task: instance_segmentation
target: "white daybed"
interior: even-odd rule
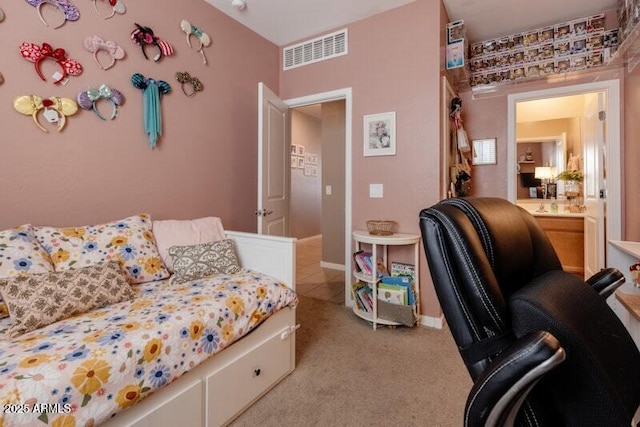
[[[295,337],[296,323],[295,308],[285,308],[264,321],[256,330],[187,373],[174,382],[154,393],[148,398],[119,414],[103,425],[107,427],[121,427],[204,426],[211,427],[226,425],[295,369]],[[295,291],[295,239],[240,232],[226,231],[227,237],[233,239],[240,264],[244,268],[262,272],[282,281]]]
[[[227,424],[292,371],[295,367],[295,295],[290,289],[295,290],[295,239],[227,231],[224,237],[233,240],[238,261],[243,270],[236,279],[228,275],[175,285],[162,282],[149,282],[136,289],[140,298],[106,307],[53,324],[0,344],[0,396],[10,404],[0,416],[0,426],[7,427],[26,423],[41,425],[77,422],[83,419],[101,422],[117,400],[121,409],[101,424],[109,427],[140,426],[218,426]],[[220,340],[219,332],[202,332],[204,324],[214,318],[209,303],[221,294],[228,296],[223,301],[229,308],[236,295],[247,294],[260,308],[237,309],[236,318],[218,318],[219,323],[244,325],[246,313],[252,314],[249,323],[223,341],[234,342],[208,358]],[[57,404],[73,391],[81,390],[85,399],[56,412],[41,418],[34,414],[33,404]],[[135,388],[150,390],[149,384],[156,383],[143,400],[139,389],[125,406],[127,396],[107,387],[113,378],[119,389],[123,381]],[[132,342],[118,332],[118,322],[136,323]],[[272,288],[276,294],[288,295],[280,310],[270,305]],[[192,324],[201,324],[195,345],[187,345]],[[176,329],[185,334],[178,343],[165,341]],[[146,341],[160,343],[148,354],[139,347]],[[158,376],[150,375],[152,369],[141,362],[148,357],[157,361],[153,370]],[[173,302],[174,294],[181,298],[170,312],[166,301]],[[57,369],[74,374],[61,381]],[[133,377],[130,360],[137,361],[138,370]],[[214,312],[234,315],[234,310],[223,309]],[[103,384],[95,381],[101,368]],[[182,374],[171,377],[169,369]],[[129,361],[125,371],[122,356]],[[19,410],[28,411],[20,414],[6,412]],[[9,319],[5,318],[0,325],[6,327]],[[103,346],[90,344],[106,340]],[[202,338],[217,337],[208,343]],[[114,326],[116,332],[106,332]],[[67,420],[62,414],[70,414]]]

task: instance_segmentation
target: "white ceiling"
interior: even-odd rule
[[[416,0],[246,0],[247,7],[241,12],[231,7],[231,0],[205,0],[205,1],[277,45],[282,46],[409,3]],[[615,9],[618,0],[443,0],[451,21],[463,19],[468,38],[472,41],[481,41],[589,15],[607,10]]]

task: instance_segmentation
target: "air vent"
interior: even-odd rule
[[[287,70],[301,66],[348,54],[348,30],[344,29],[334,33],[284,48],[283,49],[283,70]]]

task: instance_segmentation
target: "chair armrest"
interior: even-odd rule
[[[496,357],[482,374],[476,380],[468,398],[465,410],[465,427],[479,427],[512,426],[519,410],[526,397],[538,380],[548,372],[564,361],[566,355],[558,340],[551,333],[539,331],[527,335],[520,338]]]
[[[615,268],[607,268],[601,270],[586,280],[587,284],[588,284],[605,299],[609,296],[620,286],[625,282],[624,276],[620,271]]]

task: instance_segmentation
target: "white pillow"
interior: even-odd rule
[[[171,262],[171,258],[168,254],[168,249],[173,246],[190,246],[198,244],[215,242],[225,239],[224,229],[220,218],[216,217],[206,217],[202,218],[189,220],[157,220],[153,221],[153,232],[158,250],[161,258],[168,270],[173,274],[175,271]]]

